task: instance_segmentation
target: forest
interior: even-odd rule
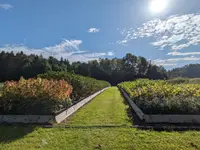
[[[175,77],[200,77],[200,64],[193,64],[185,66],[181,68],[177,68],[169,71],[166,71],[164,67],[156,65],[152,63],[143,57],[139,56],[138,57],[134,55],[129,53],[122,58],[104,59],[94,60],[87,62],[75,62],[71,63],[67,60],[62,58],[59,60],[51,56],[47,59],[40,55],[40,56],[32,54],[31,55],[27,55],[22,52],[19,52],[15,54],[12,52],[6,52],[2,51],[0,54],[0,69],[1,67],[0,76],[0,83],[9,80],[19,80],[22,75],[26,79],[35,77],[39,74],[42,74],[51,71],[60,71],[74,73],[80,75],[91,77],[100,80],[104,80],[110,82],[113,86],[121,82],[134,80],[138,78],[161,79],[165,79]]]

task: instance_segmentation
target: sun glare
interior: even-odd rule
[[[149,8],[152,13],[159,13],[163,12],[166,8],[168,4],[167,0],[150,0],[149,7]]]

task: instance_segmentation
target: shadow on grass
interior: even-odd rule
[[[23,126],[15,125],[17,126],[11,125],[0,125],[0,143],[8,143],[24,137],[26,135],[34,131],[35,127],[33,126]]]

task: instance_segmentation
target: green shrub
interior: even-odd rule
[[[167,80],[168,83],[175,84],[200,84],[200,78],[187,78],[177,77],[179,78],[174,78]]]
[[[41,114],[54,114],[63,109],[68,107],[71,104],[70,95],[72,91],[72,87],[65,81],[64,80],[56,81],[38,78],[36,79],[30,79],[26,80],[22,78],[17,82],[13,81],[6,82],[2,90],[2,95],[0,99],[0,107],[1,113],[8,114]]]
[[[89,77],[86,77],[70,73],[62,72],[49,72],[47,73],[38,75],[38,77],[43,78],[49,79],[64,80],[68,82],[73,87],[73,91],[71,97],[73,101],[78,101],[83,99],[100,90],[106,87],[110,86],[110,84],[108,82],[94,79]]]
[[[131,82],[125,82],[118,84],[118,87],[121,88],[126,91],[126,92],[141,110],[148,114],[200,114],[200,85],[196,84],[171,84],[166,81],[156,80],[158,81],[147,80],[141,79]]]
[[[0,96],[1,98],[2,91],[4,84],[5,83],[0,83]]]

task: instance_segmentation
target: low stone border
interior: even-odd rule
[[[144,114],[140,108],[135,104],[124,90],[119,88],[122,93],[128,102],[131,107],[135,112],[140,119],[145,121],[147,123],[187,123],[200,124],[200,115],[190,115],[184,114],[186,115],[178,114],[173,114],[169,115],[169,114],[166,115],[162,114],[152,115]]]
[[[121,91],[128,102],[129,104],[135,112],[140,119],[143,120],[144,120],[145,116],[145,115],[139,107],[132,101],[128,95],[124,90],[119,88],[120,90]]]
[[[95,97],[101,93],[105,90],[109,88],[108,86],[107,88],[105,88],[99,91],[88,97],[84,99],[78,103],[69,108],[56,116],[55,117],[56,122],[59,123],[61,122],[71,115],[75,112],[81,107],[83,106],[90,101]]]
[[[97,92],[86,98],[74,105],[63,111],[59,114],[55,116],[53,115],[0,115],[0,123],[29,123],[44,124],[49,123],[55,121],[57,122],[55,123],[60,123],[75,112],[80,108],[86,104],[90,101],[95,97],[101,93],[105,90],[109,88],[110,87],[107,87]]]

